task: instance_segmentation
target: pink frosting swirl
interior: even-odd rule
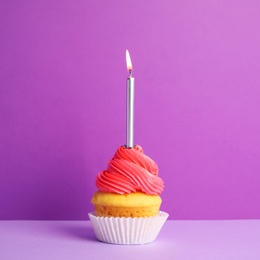
[[[151,159],[143,153],[141,146],[137,145],[131,149],[126,148],[123,146],[119,147],[114,156],[108,163],[107,170],[101,171],[97,176],[96,181],[96,185],[99,190],[106,192],[111,192],[115,193],[122,194],[139,191],[143,192],[150,195],[155,195],[159,194],[163,191],[164,185],[163,181],[158,175],[158,167],[156,163]]]

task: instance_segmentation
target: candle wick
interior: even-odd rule
[[[132,70],[130,68],[129,72],[129,76],[132,77]]]

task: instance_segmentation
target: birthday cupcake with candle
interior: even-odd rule
[[[127,50],[127,59],[130,75],[127,81],[127,140],[126,145],[118,148],[113,157],[108,163],[107,169],[98,173],[96,180],[96,185],[98,190],[92,197],[91,202],[94,206],[95,211],[89,214],[97,239],[103,242],[118,244],[142,244],[149,243],[155,240],[167,218],[168,214],[159,210],[162,202],[160,195],[164,188],[164,184],[162,180],[158,175],[158,167],[156,163],[144,153],[140,145],[134,145],[133,130],[133,106],[134,80],[131,73],[132,68],[129,54]]]

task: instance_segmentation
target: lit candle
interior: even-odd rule
[[[126,135],[126,147],[129,148],[133,148],[134,146],[134,79],[132,76],[132,65],[130,56],[128,50],[126,50],[126,59],[127,69],[129,72],[129,76],[127,79],[127,110]]]

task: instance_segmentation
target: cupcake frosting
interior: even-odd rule
[[[158,167],[156,163],[150,158],[143,153],[143,149],[138,145],[134,146],[136,147],[130,149],[123,146],[119,147],[116,152],[113,158],[108,163],[107,170],[101,171],[98,175],[96,181],[96,185],[99,190],[106,192],[111,192],[121,194],[123,194],[140,191],[150,195],[156,195],[160,194],[163,190],[164,184],[162,180],[158,175]]]

